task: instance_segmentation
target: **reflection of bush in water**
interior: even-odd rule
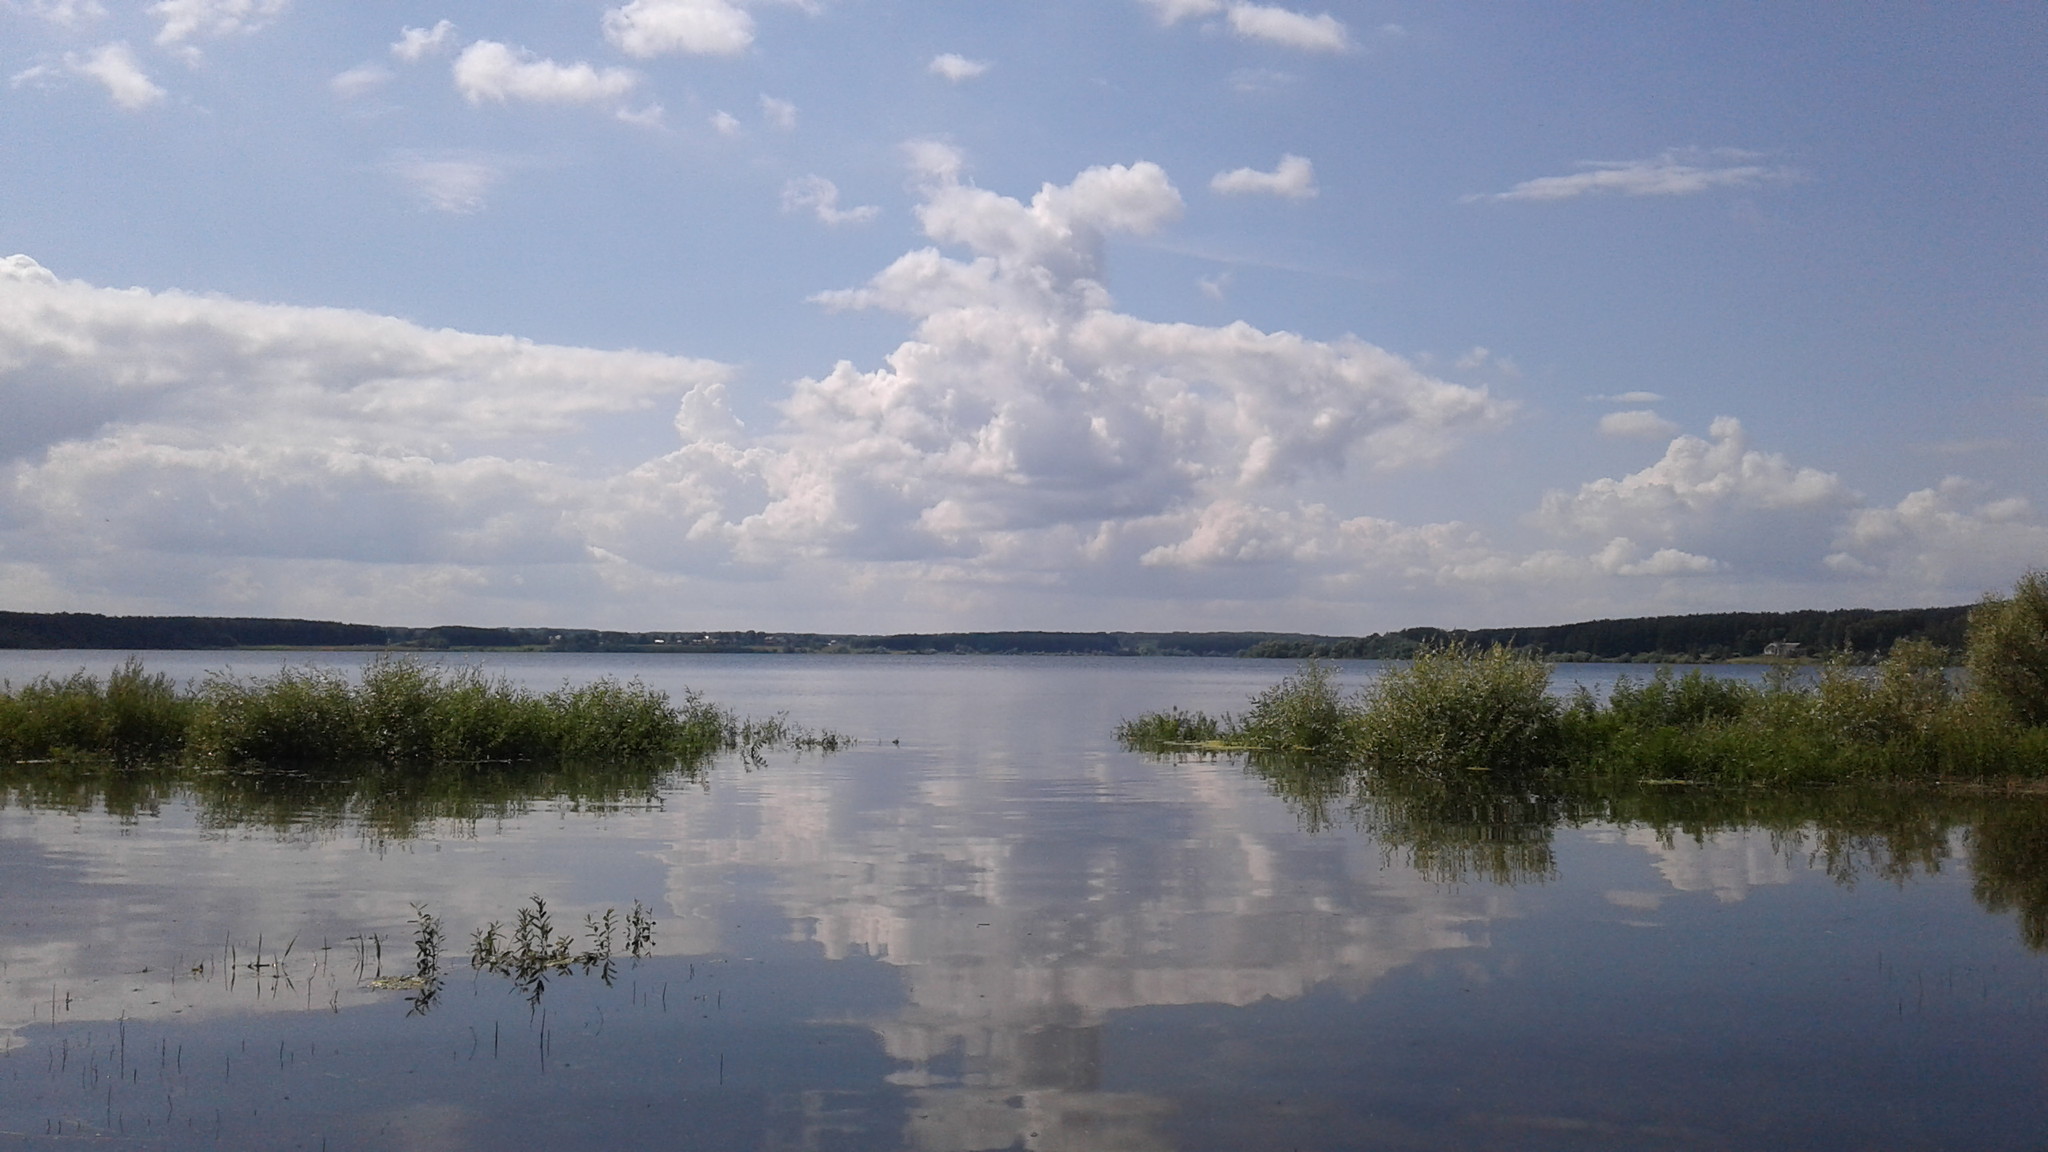
[[[2024,808],[1989,816],[1971,829],[1970,846],[1974,874],[1973,894],[1990,912],[2015,912],[2024,941],[2035,950],[2048,950],[2048,814],[2038,805],[2029,805]]]
[[[1558,874],[1552,843],[1556,828],[1597,824],[1650,828],[1666,845],[1740,832],[1763,832],[1776,852],[1798,866],[1815,867],[1845,886],[1869,879],[1903,884],[1917,876],[1938,873],[1966,846],[1978,902],[1990,913],[2015,913],[2027,947],[2048,951],[2048,795],[1885,788],[1774,789],[1541,782],[1543,777],[1358,770],[1340,762],[1252,753],[1246,767],[1294,810],[1306,830],[1317,833],[1344,824],[1366,833],[1425,876],[1444,884],[1476,880],[1500,884],[1550,880]]]
[[[1405,851],[1408,864],[1433,879],[1452,884],[1472,877],[1504,884],[1552,878],[1556,872],[1551,830],[1570,815],[1564,798],[1531,787],[1529,781],[1469,772],[1447,773],[1408,771],[1357,772],[1327,760],[1255,754],[1248,758],[1249,768],[1294,809],[1306,829],[1317,832],[1343,821],[1369,834],[1391,851]]]
[[[31,765],[0,762],[0,802],[17,807],[73,812],[99,810],[126,822],[157,815],[167,803],[187,802],[195,806],[200,827],[212,829],[263,828],[293,838],[355,833],[380,842],[413,839],[433,828],[515,818],[542,804],[565,805],[575,811],[610,811],[659,808],[668,789],[704,779],[708,756],[689,761],[473,764],[412,766],[380,764],[326,765],[281,769],[218,769],[176,764],[126,768],[95,759]]]

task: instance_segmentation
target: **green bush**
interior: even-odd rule
[[[2037,727],[2048,727],[2048,570],[2034,570],[2021,577],[2009,598],[1989,598],[1974,610],[1969,618],[1967,663],[1971,692],[1984,706],[2019,723]]]
[[[1135,719],[1126,719],[1120,722],[1116,734],[1117,738],[1125,747],[1140,751],[1161,752],[1176,746],[1225,742],[1229,723],[1229,717],[1218,718],[1199,711],[1185,711],[1176,707],[1163,712],[1147,713]]]
[[[1497,771],[1549,768],[1565,750],[1561,703],[1549,693],[1549,669],[1540,659],[1496,645],[1482,653],[1455,646],[1421,652],[1407,667],[1389,670],[1368,688],[1354,724],[1354,746],[1361,761],[1373,767],[1439,772],[1456,770]]]
[[[1711,676],[1696,668],[1677,678],[1668,666],[1659,668],[1650,679],[1639,684],[1626,675],[1619,678],[1608,696],[1607,709],[1620,724],[1637,728],[1666,727],[1693,727],[1710,722],[1723,722],[1740,718],[1753,704],[1759,692],[1754,686],[1730,679]]]
[[[1273,752],[1320,754],[1343,751],[1349,743],[1356,709],[1348,705],[1334,683],[1329,666],[1311,659],[1296,673],[1253,697],[1249,710],[1230,735],[1235,741]]]
[[[193,707],[166,675],[146,673],[139,661],[131,657],[102,681],[81,671],[65,678],[40,677],[19,690],[0,690],[0,750],[16,758],[59,758],[101,754],[124,764],[174,757],[184,745]]]

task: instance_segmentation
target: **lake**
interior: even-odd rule
[[[0,826],[0,1146],[109,1141],[140,1148],[429,1149],[680,1147],[712,1149],[2029,1149],[2048,1141],[2048,809],[2040,797],[1855,792],[1534,796],[1469,789],[1352,788],[1220,757],[1150,758],[1117,748],[1117,720],[1166,706],[1229,710],[1291,669],[1272,660],[633,655],[453,655],[542,689],[610,674],[859,739],[840,753],[727,757],[696,773],[554,772],[358,785],[213,774],[170,782],[12,768]],[[496,922],[508,941],[536,898],[585,960],[514,972],[471,968],[472,935]],[[182,678],[307,663],[360,665],[356,654],[147,653],[147,665]],[[125,653],[8,652],[0,677],[106,670]],[[652,951],[632,956],[622,925],[606,958],[584,917],[651,911]],[[422,912],[438,926],[438,983],[419,987]],[[1557,679],[1599,688],[1623,668],[1567,665]]]

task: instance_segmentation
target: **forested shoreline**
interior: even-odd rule
[[[1852,653],[1875,657],[1902,640],[1924,640],[1950,652],[1961,651],[1969,607],[1957,606],[1915,609],[1720,613],[1610,619],[1529,628],[1452,629],[1421,627],[1354,637],[1272,632],[1082,632],[1016,631],[921,633],[876,635],[746,631],[624,631],[550,628],[400,627],[289,619],[0,612],[0,649],[219,650],[257,649],[470,650],[605,652],[905,653],[1228,656],[1257,658],[1406,659],[1423,649],[1455,643],[1479,647],[1500,645],[1553,660],[1695,663],[1760,657],[1773,644],[1796,644],[1807,654]]]

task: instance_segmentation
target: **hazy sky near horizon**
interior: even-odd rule
[[[1481,626],[1685,611],[1964,603],[2048,561],[2048,9],[2038,5],[1471,4],[1199,0],[573,0],[424,3],[395,0],[0,0],[0,608],[292,616],[385,622],[845,630],[1242,628],[1357,633],[1422,624]]]

